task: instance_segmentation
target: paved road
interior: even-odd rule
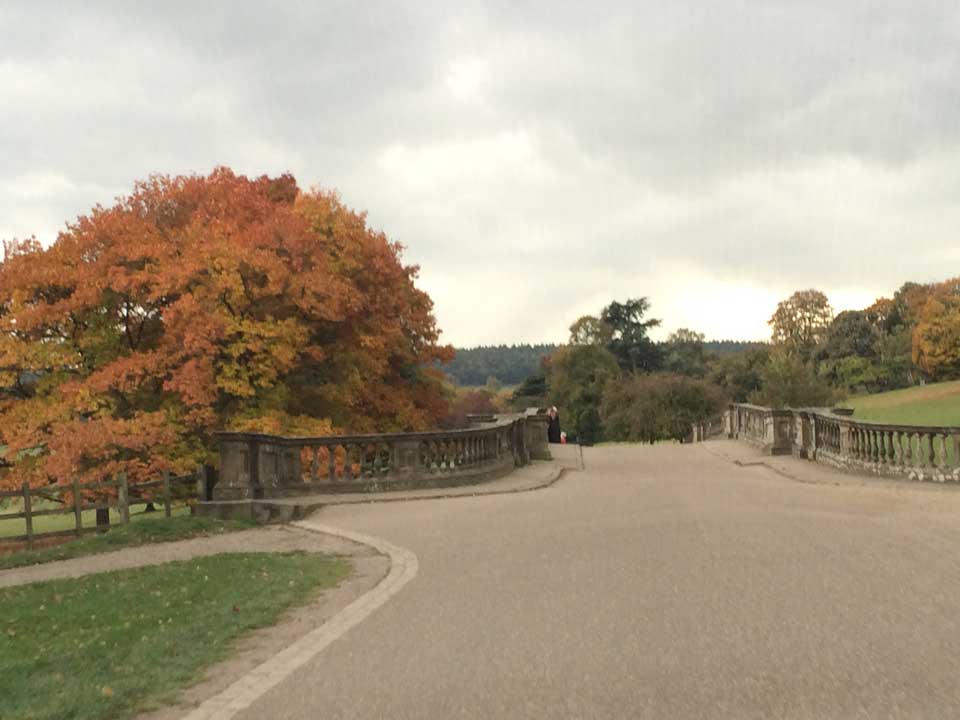
[[[381,537],[418,554],[420,574],[389,603],[244,712],[242,718],[721,718],[954,718],[960,715],[960,491],[898,484],[839,486],[795,482],[761,467],[740,468],[711,454],[708,446],[616,446],[588,450],[587,471],[571,474],[549,489],[525,494],[324,509],[318,521]]]

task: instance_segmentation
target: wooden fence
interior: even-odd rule
[[[24,519],[26,531],[24,535],[0,538],[4,542],[26,542],[28,548],[32,550],[35,538],[69,535],[81,536],[85,533],[105,531],[110,527],[109,510],[115,509],[120,517],[120,524],[128,524],[130,520],[130,508],[137,505],[162,504],[166,517],[170,517],[174,499],[204,498],[209,492],[210,468],[200,467],[194,474],[175,476],[165,471],[159,479],[140,483],[128,483],[125,473],[121,473],[111,480],[82,484],[76,479],[70,484],[61,484],[32,488],[25,482],[19,490],[0,492],[0,500],[18,498],[23,500],[23,511],[0,513],[0,520]],[[34,531],[34,519],[39,516],[74,514],[74,529],[38,533]],[[84,526],[82,512],[91,510],[99,511],[96,524]],[[59,503],[61,507],[34,509],[35,500]]]

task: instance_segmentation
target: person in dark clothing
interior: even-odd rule
[[[560,416],[555,406],[549,409],[547,414],[549,418],[548,429],[548,439],[549,443],[560,443],[561,441]]]

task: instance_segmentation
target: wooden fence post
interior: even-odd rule
[[[82,499],[79,478],[75,477],[73,480],[74,504],[75,524],[75,530],[77,537],[81,537],[82,533]]]
[[[171,515],[171,493],[170,474],[169,470],[164,470],[162,474],[163,486],[163,497],[165,512],[165,516],[170,519]]]
[[[25,481],[22,485],[27,541],[27,546],[29,550],[34,550],[32,510],[31,499],[29,484]]]
[[[118,489],[118,507],[121,517],[122,524],[129,524],[130,520],[129,509],[129,502],[127,476],[125,472],[120,472],[117,477]]]

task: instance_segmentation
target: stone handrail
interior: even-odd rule
[[[250,500],[329,492],[361,492],[468,484],[499,476],[534,459],[550,459],[547,443],[547,416],[535,407],[523,413],[480,418],[477,427],[447,431],[308,437],[286,437],[244,432],[222,432],[217,434],[220,456],[220,478],[213,492],[213,500]]]
[[[960,481],[960,427],[902,425],[864,421],[824,408],[778,410],[745,404],[733,404],[725,415],[726,429],[728,437],[746,439],[770,454],[788,454],[827,464],[842,469],[893,477],[907,477],[915,480]]]
[[[750,404],[740,403],[732,405],[726,416],[727,434],[731,437],[743,438],[759,446],[763,451],[773,455],[792,453],[792,431],[793,419],[792,412],[788,410],[778,410]]]

